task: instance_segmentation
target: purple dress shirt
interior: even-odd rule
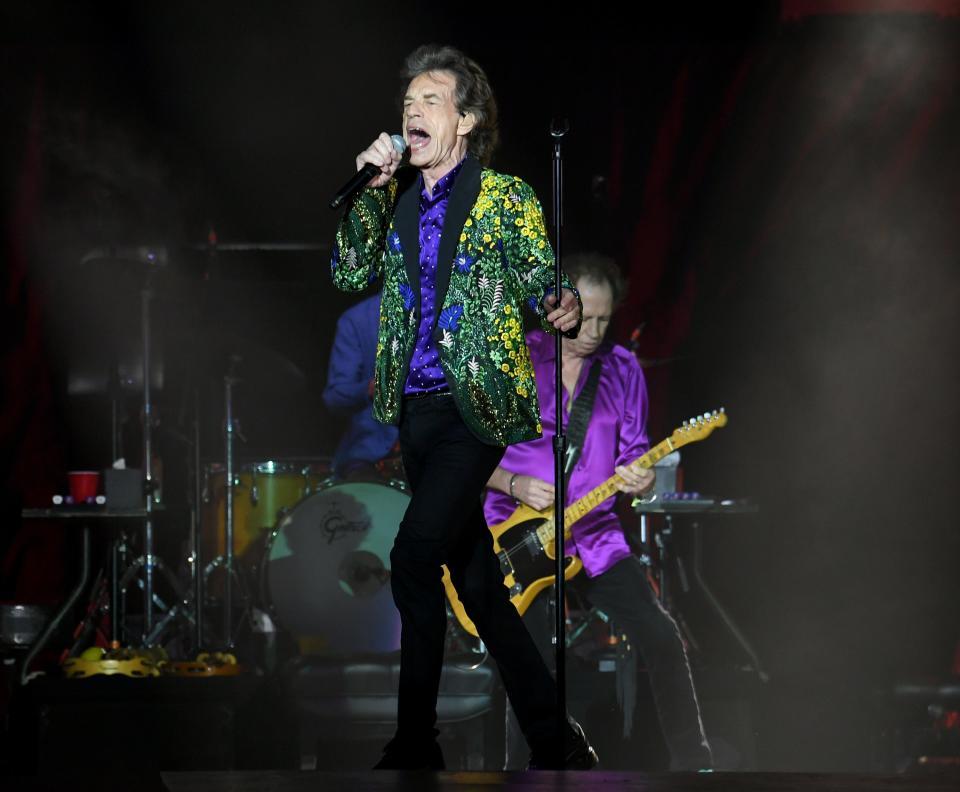
[[[592,355],[585,358],[574,396],[579,396],[594,360],[601,359],[602,367],[595,400],[581,455],[571,475],[567,495],[568,505],[613,475],[615,466],[629,464],[649,448],[646,426],[648,403],[644,375],[634,356],[621,346],[605,342]],[[526,336],[534,367],[543,428],[542,438],[509,446],[500,465],[512,473],[534,476],[552,483],[554,479],[552,440],[556,427],[554,362],[555,350],[553,337],[537,329]],[[595,578],[631,553],[614,508],[616,497],[611,497],[572,525],[572,539],[566,545],[567,553],[579,556],[588,575]],[[509,495],[488,489],[483,507],[488,525],[499,524],[508,518],[518,505]],[[563,405],[566,410],[570,396],[564,391]]]
[[[436,181],[431,196],[420,175],[419,225],[420,265],[420,318],[415,346],[404,391],[405,395],[439,392],[449,388],[440,364],[437,344],[432,337],[436,314],[441,306],[436,305],[436,285],[438,262],[438,251],[448,202],[455,180],[463,165],[462,161]],[[443,266],[452,266],[452,262],[445,262]]]

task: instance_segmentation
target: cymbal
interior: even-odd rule
[[[84,265],[94,262],[112,262],[147,267],[165,267],[168,262],[168,251],[166,245],[142,245],[108,245],[95,247],[86,252],[80,259],[80,264]]]
[[[172,348],[179,350],[188,369],[194,368],[200,376],[220,378],[230,374],[239,381],[249,380],[270,383],[271,387],[286,389],[306,387],[306,373],[282,352],[255,339],[234,332],[201,328],[190,331],[171,333]]]

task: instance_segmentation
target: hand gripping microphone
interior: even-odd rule
[[[361,169],[357,171],[335,195],[329,204],[329,209],[337,209],[381,172],[379,167],[367,162]],[[407,147],[406,141],[399,134],[393,134],[391,139],[395,148],[399,154],[403,155]]]

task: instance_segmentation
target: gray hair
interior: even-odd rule
[[[452,74],[455,79],[455,102],[458,112],[463,114],[472,113],[475,118],[475,124],[468,137],[468,150],[484,165],[488,165],[499,138],[497,105],[488,78],[479,64],[454,47],[428,44],[419,47],[407,56],[401,74],[404,90],[414,78],[422,74],[435,71],[443,71]]]
[[[581,278],[599,284],[609,284],[612,293],[614,309],[618,306],[627,293],[628,283],[621,272],[619,267],[613,258],[596,252],[576,252],[564,256],[562,264],[564,271],[575,285]]]

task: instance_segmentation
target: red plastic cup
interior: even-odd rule
[[[70,471],[68,475],[70,492],[75,504],[83,504],[89,499],[93,499],[98,494],[99,488],[100,473],[97,471]]]

